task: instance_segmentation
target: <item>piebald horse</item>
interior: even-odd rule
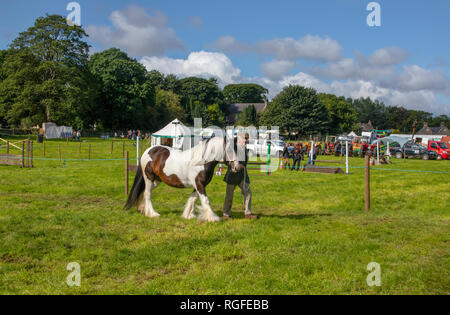
[[[131,209],[133,206],[138,205],[138,209],[148,217],[153,218],[161,216],[153,209],[152,198],[152,191],[162,182],[172,187],[179,188],[184,188],[193,187],[195,190],[190,196],[185,207],[182,217],[186,219],[192,219],[196,218],[194,211],[196,201],[200,198],[201,204],[199,212],[198,220],[211,222],[220,221],[220,218],[212,211],[209,200],[206,193],[206,187],[212,179],[216,165],[221,161],[226,162],[233,172],[237,172],[241,167],[238,160],[238,156],[233,141],[227,141],[225,137],[215,137],[202,142],[190,150],[181,151],[165,146],[155,146],[145,151],[140,161],[133,186],[124,209]]]

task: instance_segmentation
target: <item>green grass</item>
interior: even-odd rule
[[[35,168],[31,169],[0,165],[0,294],[7,294],[324,294],[450,294],[449,255],[449,207],[450,174],[407,172],[376,170],[371,171],[372,207],[369,213],[364,213],[364,180],[362,168],[351,168],[352,175],[335,175],[279,171],[267,178],[252,170],[250,176],[253,195],[253,211],[262,217],[256,221],[244,220],[240,192],[236,190],[233,208],[234,221],[207,223],[182,220],[181,214],[191,190],[178,190],[162,185],[154,192],[154,207],[162,216],[158,219],[149,219],[134,211],[124,211],[124,162],[122,158],[122,142],[116,142],[113,155],[109,153],[111,142],[89,139],[92,146],[92,159],[114,159],[110,161],[74,161],[87,158],[87,143],[83,143],[82,154],[78,155],[78,144],[53,141],[46,142],[46,157],[54,160],[42,160],[42,145],[35,144]],[[394,160],[392,164],[379,168],[438,171],[450,172],[449,161]],[[226,186],[217,175],[208,188],[213,209],[220,215]],[[371,261],[381,264],[382,286],[370,287],[366,284],[367,266]],[[81,264],[81,287],[71,288],[65,282],[68,272],[66,267],[71,261]],[[362,167],[363,159],[355,158],[350,160],[352,167]],[[126,147],[135,158],[135,147],[127,140]],[[58,160],[58,144],[61,144],[64,163]],[[6,153],[3,144],[0,153]]]

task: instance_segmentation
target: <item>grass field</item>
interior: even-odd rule
[[[92,149],[91,161],[75,161],[87,158],[87,143],[82,143],[82,154],[78,153],[78,143],[50,141],[46,142],[46,160],[42,160],[42,145],[35,144],[35,169],[22,169],[16,166],[0,166],[0,294],[314,294],[450,294],[449,229],[450,174],[373,170],[371,174],[372,206],[370,213],[364,213],[364,180],[362,168],[351,168],[351,175],[335,175],[279,171],[270,176],[256,176],[257,170],[250,173],[253,196],[253,211],[262,217],[256,221],[244,220],[240,192],[236,190],[233,208],[235,220],[217,223],[206,223],[182,220],[181,214],[191,190],[178,190],[162,185],[154,191],[154,207],[162,216],[158,219],[149,219],[134,211],[124,211],[124,163],[122,159],[122,142],[115,142],[114,153],[110,154],[111,142],[89,139]],[[393,164],[378,168],[450,172],[450,161],[394,160]],[[217,175],[208,188],[213,209],[220,215],[226,185]],[[66,265],[77,261],[81,267],[81,287],[68,287]],[[366,282],[369,262],[378,262],[381,267],[381,287],[369,287]],[[362,167],[363,159],[350,159],[351,167]],[[135,149],[130,141],[125,146],[135,157]],[[62,157],[67,163],[58,160],[58,143],[62,149]],[[6,153],[3,144],[0,153]],[[112,159],[106,162],[94,159]]]

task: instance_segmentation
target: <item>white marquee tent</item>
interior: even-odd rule
[[[54,123],[44,123],[43,126],[44,132],[46,139],[63,139],[67,136],[72,138],[73,129],[72,127],[62,126],[58,126]]]
[[[188,149],[192,147],[193,135],[190,128],[186,127],[182,122],[176,119],[170,123],[162,129],[152,134],[152,146],[161,145],[162,143],[162,139],[173,139],[172,147],[179,150]]]

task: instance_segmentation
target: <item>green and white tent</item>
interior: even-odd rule
[[[176,119],[170,123],[162,129],[152,134],[152,146],[161,145],[163,139],[173,139],[172,143],[172,147],[176,149],[182,150],[187,148],[191,148],[193,139],[193,135],[190,128],[186,127],[182,122]]]

